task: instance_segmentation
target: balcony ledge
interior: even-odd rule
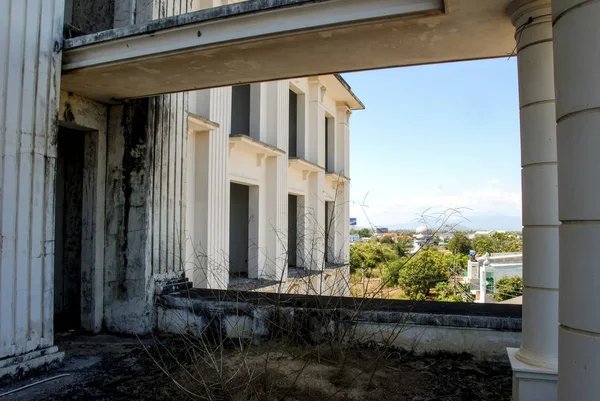
[[[322,167],[303,158],[297,157],[292,157],[288,159],[288,166],[289,168],[302,171],[303,176],[303,180],[306,180],[312,173],[316,173],[325,171],[326,170]]]
[[[188,130],[196,132],[217,130],[220,126],[219,124],[208,119],[190,112],[188,112]]]
[[[229,135],[229,150],[230,154],[233,149],[238,149],[250,153],[256,154],[257,160],[257,166],[261,166],[265,158],[281,156],[286,154],[286,152],[278,148],[261,141],[255,139],[247,135]]]

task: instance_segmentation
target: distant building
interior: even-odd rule
[[[467,274],[467,281],[470,282],[471,293],[480,295],[484,284],[486,289],[486,295],[485,299],[478,295],[479,302],[495,302],[491,296],[496,291],[495,283],[502,278],[515,276],[522,277],[523,261],[523,256],[521,252],[509,252],[505,253],[486,254],[474,261],[470,261]]]
[[[491,237],[498,231],[493,231],[493,230],[491,231],[477,231],[473,233],[468,236],[469,239],[473,239],[478,236],[484,236]]]
[[[422,248],[426,246],[434,246],[434,236],[433,232],[429,226],[425,225],[419,226],[416,231],[416,235],[413,238],[413,253],[417,252]]]
[[[442,242],[446,242],[450,239],[454,237],[454,233],[444,233],[439,235],[438,236]]]

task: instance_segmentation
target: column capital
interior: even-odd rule
[[[327,88],[323,83],[319,76],[314,76],[316,77],[309,77],[308,80],[309,87],[314,88],[312,89],[316,91],[315,94],[317,98],[316,99],[310,98],[311,101],[317,100],[321,103],[325,102],[324,101],[325,93],[327,92]]]
[[[531,19],[545,19],[547,18],[550,23],[552,21],[551,10],[551,0],[513,0],[508,6],[506,10],[511,19],[512,24],[519,30]]]
[[[338,114],[338,118],[342,118],[341,122],[347,124],[349,123],[350,116],[352,115],[352,111],[350,107],[344,102],[337,102],[336,105],[336,109]]]

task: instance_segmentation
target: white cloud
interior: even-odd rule
[[[428,191],[418,194],[411,194],[407,196],[394,196],[384,195],[380,197],[371,192],[365,199],[363,194],[351,193],[351,215],[358,218],[361,224],[367,224],[367,219],[376,224],[390,224],[403,223],[412,221],[429,209],[431,213],[440,212],[450,208],[459,208],[465,217],[474,216],[496,215],[519,216],[521,212],[521,192],[512,192],[504,191],[494,188],[475,188],[460,192],[439,194]]]
[[[499,183],[501,181],[498,179],[491,179],[493,180],[489,180],[488,183],[489,184],[493,184],[491,185]]]

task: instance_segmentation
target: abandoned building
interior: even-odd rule
[[[281,290],[288,293],[288,270],[319,271],[332,267],[348,271],[349,229],[349,120],[352,110],[363,109],[362,104],[339,75],[328,75],[189,92],[188,97],[188,115],[186,203],[185,271],[195,287],[223,289],[248,288],[248,279],[257,279],[261,282],[282,284]],[[346,291],[336,291],[336,295],[349,295],[347,274],[339,273],[340,280],[345,278]]]
[[[54,331],[79,325],[87,330],[146,334],[156,323],[154,295],[161,284],[186,272],[195,285],[226,287],[232,265],[240,276],[282,280],[289,264],[310,269],[345,259],[347,215],[340,219],[341,228],[326,231],[314,248],[310,233],[348,198],[347,111],[363,107],[335,73],[380,68],[510,56],[518,57],[523,204],[524,270],[521,347],[507,349],[513,370],[513,400],[596,400],[600,391],[600,281],[595,244],[600,237],[598,130],[600,123],[600,2],[593,0],[282,0],[236,2],[221,0],[6,0],[0,3],[0,204],[0,376],[24,371],[63,358],[54,343]],[[288,250],[287,230],[292,225],[303,226],[301,246]],[[298,211],[296,221],[288,221],[290,205]],[[187,262],[209,267],[203,275]],[[240,243],[233,258],[230,246]],[[188,240],[202,247],[188,248]],[[310,197],[322,191],[322,200]]]

